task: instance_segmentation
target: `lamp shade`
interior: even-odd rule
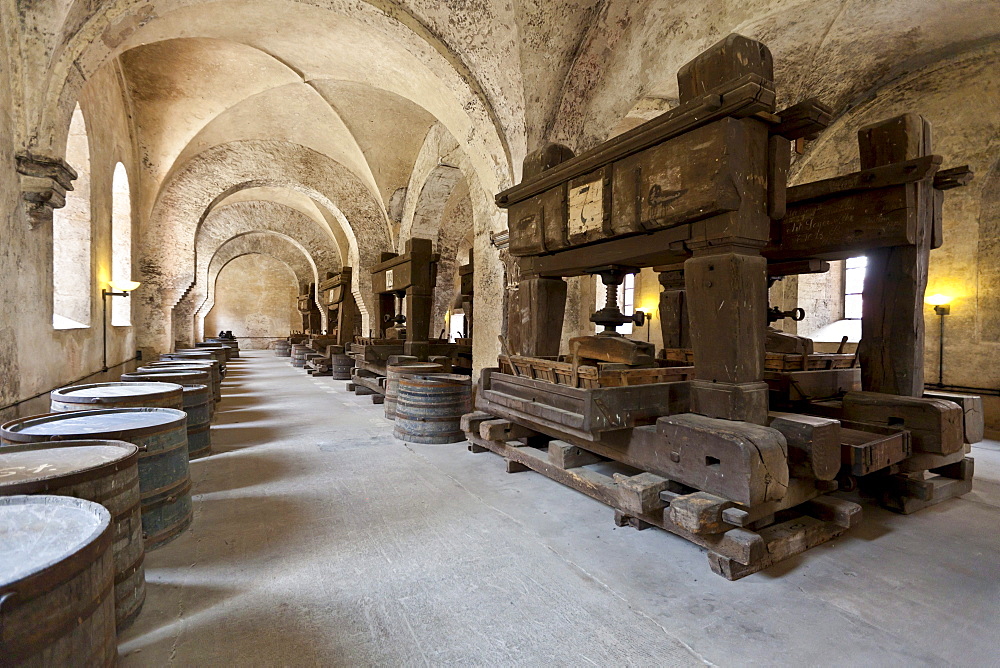
[[[925,302],[930,305],[935,306],[941,306],[949,304],[953,299],[953,297],[939,293],[925,297]]]
[[[128,280],[109,280],[109,286],[112,290],[124,292],[129,292],[134,290],[142,284],[139,282]]]

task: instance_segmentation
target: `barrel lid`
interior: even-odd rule
[[[141,367],[135,371],[122,374],[122,377],[164,376],[186,378],[198,378],[203,377],[209,374],[209,367]]]
[[[37,493],[49,489],[47,482],[57,479],[64,479],[66,484],[71,484],[69,478],[118,462],[124,465],[137,458],[138,446],[122,441],[100,440],[75,440],[73,441],[45,442],[6,446],[0,447],[0,495]]]
[[[165,353],[160,357],[186,357],[205,358],[214,359],[213,353],[200,350],[195,350],[185,351],[183,350],[170,353]]]
[[[386,367],[387,371],[392,371],[398,373],[408,374],[431,373],[438,371],[443,371],[443,365],[437,363],[423,362],[404,362],[402,363],[389,365]]]
[[[167,396],[181,389],[180,385],[163,382],[111,382],[71,386],[58,389],[51,393],[53,398],[66,403],[92,403],[96,400],[106,399],[111,400],[117,397],[148,397],[152,398]]]
[[[81,499],[61,496],[37,495],[26,496],[16,495],[0,498],[0,587],[10,585],[62,562],[99,538],[110,527],[111,517],[108,511],[99,504]]]
[[[55,440],[64,437],[105,434],[132,433],[142,430],[161,427],[181,421],[186,421],[186,414],[181,410],[166,408],[110,408],[103,409],[43,414],[11,421],[1,426],[0,431],[5,439],[20,441],[22,436],[29,437],[48,437]]]
[[[456,385],[471,385],[471,377],[459,374],[414,374],[405,376],[405,380],[412,380],[439,383],[446,383]],[[404,383],[404,378],[400,380]]]
[[[155,368],[177,367],[200,368],[208,368],[217,366],[219,364],[218,360],[212,359],[180,359],[176,360],[161,360],[153,362],[144,366]]]

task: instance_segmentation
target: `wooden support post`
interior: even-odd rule
[[[518,292],[519,308],[519,331],[520,349],[511,353],[535,357],[558,356],[561,339],[567,291],[567,283],[561,278],[530,276],[521,278]]]
[[[767,385],[763,381],[763,367],[767,301],[766,260],[757,253],[718,253],[706,248],[703,253],[684,262],[691,327],[692,346],[695,354],[695,380],[691,385],[693,411],[711,417],[766,424],[768,405]]]
[[[897,186],[905,190],[905,200],[916,209],[911,225],[911,245],[869,250],[867,271],[863,292],[862,338],[857,351],[862,370],[863,390],[914,397],[922,396],[924,389],[924,335],[923,302],[926,285],[933,223],[934,197],[932,182],[924,181]],[[919,115],[905,114],[895,118],[868,126],[859,131],[861,169],[867,169],[928,155],[931,137],[930,124]]]
[[[731,126],[727,139],[727,163],[734,180],[733,210],[696,222],[688,245],[695,255],[684,263],[685,284],[696,378],[691,385],[692,411],[710,417],[766,424],[768,405],[767,387],[763,380],[767,299],[767,261],[759,254],[770,238],[768,188],[785,166],[772,164],[768,128],[761,122],[748,117]],[[736,73],[754,73],[766,81],[773,81],[773,65],[769,52],[756,43],[733,34],[677,71],[681,103],[698,97],[718,83],[736,78]]]
[[[433,255],[432,240],[420,238],[410,238],[405,246],[409,258],[410,286],[406,289],[405,304],[406,326],[406,339],[404,345],[404,354],[415,356],[426,361],[429,350],[430,327],[433,304],[433,292],[436,276],[436,266]]]
[[[691,347],[690,326],[686,300],[683,265],[675,269],[659,272],[659,281],[663,289],[660,294],[659,303],[660,324],[664,348],[687,349]]]

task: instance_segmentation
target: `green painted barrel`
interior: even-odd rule
[[[140,453],[138,465],[144,538],[147,551],[161,546],[173,539],[190,525],[193,514],[186,429],[187,415],[181,410],[160,408],[121,408],[45,414],[14,420],[0,426],[0,442],[16,444],[83,439],[123,440],[140,446]]]
[[[181,409],[183,405],[182,387],[171,382],[115,382],[78,385],[61,388],[50,393],[50,405],[53,412],[75,411],[108,408],[140,407]]]
[[[82,499],[45,495],[0,497],[0,665],[27,668],[58,666],[112,667],[118,662],[113,588],[114,566],[112,550],[113,531],[110,513],[99,504]]]
[[[394,436],[398,439],[415,443],[450,443],[463,441],[465,436],[460,427],[461,416],[471,411],[471,379],[467,376],[452,374],[400,375],[394,430]]]
[[[113,531],[112,549],[115,573],[114,578],[116,628],[119,633],[127,628],[141,611],[146,593],[143,561],[145,553],[142,532],[138,467],[139,448],[131,443],[111,440],[76,440],[2,446],[0,450],[0,497],[23,494],[51,494],[78,498],[101,504],[110,512]]]

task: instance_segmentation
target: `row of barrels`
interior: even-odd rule
[[[336,380],[349,380],[354,366],[354,360],[345,353],[344,346],[335,344],[326,346],[321,340],[295,343],[290,338],[286,340],[279,340],[275,345],[275,355],[279,357],[289,357],[293,367],[306,369],[309,373],[317,375],[327,375]]]
[[[394,421],[394,436],[399,439],[419,443],[450,443],[465,440],[460,427],[461,416],[471,411],[471,380],[468,376],[453,374],[440,362],[420,362],[416,357],[397,355],[389,358],[385,376],[380,381],[384,389],[384,413],[386,418]],[[352,380],[352,374],[355,370],[355,360],[345,353],[343,346],[335,345],[325,346],[325,354],[319,350],[315,339],[297,335],[274,342],[275,356],[289,358],[291,365],[296,368],[318,367],[327,369],[334,380]]]
[[[144,554],[166,544],[181,534],[193,521],[189,460],[211,454],[210,426],[228,361],[238,355],[238,347],[203,345],[162,355],[160,360],[123,375],[120,381],[72,386],[51,392],[51,413],[11,420],[0,427],[0,665],[116,665],[118,635],[136,619],[146,598]]]

